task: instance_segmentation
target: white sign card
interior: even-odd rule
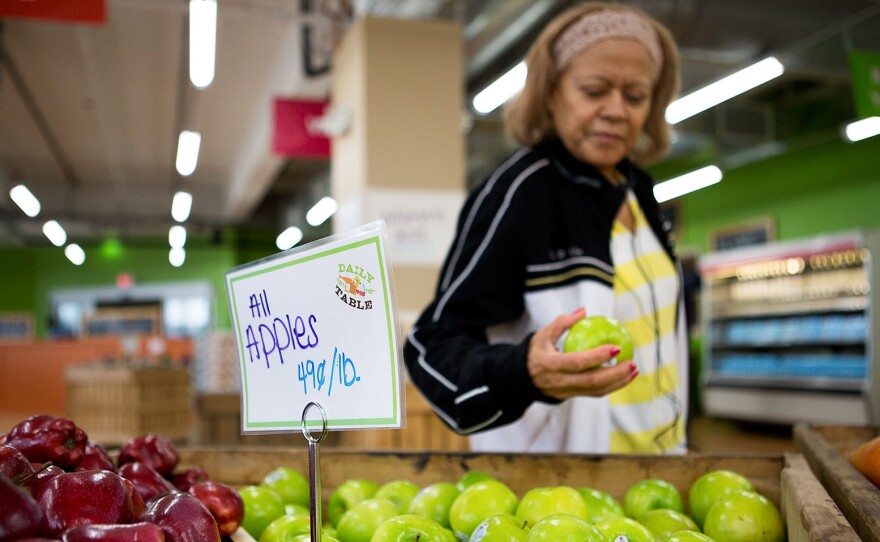
[[[328,430],[380,428],[399,428],[404,426],[402,372],[397,340],[397,318],[391,271],[386,256],[387,235],[384,222],[377,221],[346,233],[338,234],[231,270],[225,275],[231,320],[241,369],[243,433],[288,432],[300,430],[305,406],[311,402],[319,403],[326,413]],[[323,421],[310,419],[306,423],[309,428],[321,427]]]

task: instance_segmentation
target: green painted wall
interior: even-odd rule
[[[836,137],[824,142],[756,163],[726,171],[721,183],[682,197],[679,202],[680,238],[677,242],[679,249],[704,253],[709,250],[711,234],[715,231],[766,218],[772,219],[778,240],[795,239],[843,230],[880,228],[880,138],[869,139],[855,144],[848,144]]]

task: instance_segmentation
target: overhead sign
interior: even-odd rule
[[[864,51],[853,51],[849,54],[852,77],[852,85],[857,115],[861,118],[866,118],[874,116],[880,116],[880,52]]]
[[[84,22],[91,23],[103,23],[106,18],[105,0],[0,0],[0,17],[14,17]]]
[[[312,128],[312,123],[323,116],[328,105],[327,100],[319,100],[276,99],[274,103],[274,120],[273,149],[276,154],[287,157],[300,158],[328,158],[330,154],[330,139]]]
[[[318,403],[326,413],[328,430],[368,428],[399,428],[404,424],[402,372],[397,341],[397,321],[392,279],[385,252],[387,236],[384,223],[380,221],[231,270],[226,274],[227,294],[241,372],[242,392],[242,432],[288,432],[300,429],[305,406],[312,402]],[[308,420],[308,427],[321,427],[321,420]]]

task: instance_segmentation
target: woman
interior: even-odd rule
[[[683,406],[687,404],[687,366],[681,284],[667,233],[662,227],[651,178],[637,165],[661,156],[671,140],[663,112],[678,90],[678,51],[667,29],[644,13],[621,5],[590,3],[571,8],[554,19],[536,40],[527,56],[528,75],[524,90],[506,111],[507,130],[523,145],[468,197],[461,214],[455,239],[443,267],[435,297],[410,332],[403,352],[410,376],[439,415],[454,431],[470,435],[474,451],[629,453],[682,452],[686,449]],[[562,353],[558,346],[567,329],[586,314],[612,316],[630,330],[637,349],[633,359],[610,364],[620,350],[611,344],[580,353]]]

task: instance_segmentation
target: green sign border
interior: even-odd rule
[[[241,327],[238,322],[235,295],[233,286],[238,281],[255,277],[263,274],[298,265],[372,244],[376,247],[380,274],[384,290],[386,323],[391,364],[393,399],[393,415],[387,418],[327,419],[327,429],[337,427],[362,427],[382,425],[387,426],[399,421],[399,388],[396,368],[398,361],[393,339],[392,302],[379,236],[375,235],[368,238],[297,259],[283,262],[277,265],[228,279],[229,289],[229,296],[232,302],[232,311],[235,315],[236,334],[240,348],[239,357],[241,365],[245,363],[244,341],[242,340]],[[245,429],[261,429],[284,428],[294,425],[298,426],[302,424],[302,420],[266,422],[251,422],[249,416],[248,390],[246,370],[242,370],[243,383],[242,390],[244,398],[243,404],[245,412],[243,417]],[[321,427],[324,423],[320,420],[308,420],[305,425],[310,428]]]

